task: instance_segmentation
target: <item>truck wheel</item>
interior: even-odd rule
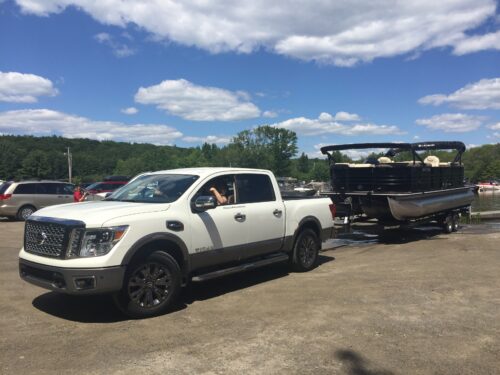
[[[114,296],[114,301],[118,308],[126,315],[132,318],[147,318],[165,313],[174,303],[181,287],[181,274],[179,265],[173,257],[166,253],[160,251],[156,251],[143,260],[129,266],[129,270],[127,270],[122,290]]]
[[[454,215],[453,216],[452,222],[453,226],[452,231],[455,232],[457,232],[459,228],[460,224],[460,218],[458,214],[456,214]]]
[[[22,206],[18,211],[16,217],[17,220],[24,221],[32,214],[36,211],[36,208],[30,205],[24,205],[26,206]]]
[[[444,219],[443,224],[443,229],[444,233],[448,233],[446,234],[452,233],[453,229],[453,220],[452,216],[448,216]]]
[[[291,262],[293,269],[298,272],[305,272],[311,270],[317,265],[319,249],[320,249],[320,242],[315,232],[310,229],[304,229],[298,236],[294,245]]]

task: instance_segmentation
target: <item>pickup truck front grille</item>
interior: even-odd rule
[[[50,257],[64,257],[67,246],[68,238],[69,238],[68,234],[71,228],[65,225],[57,223],[41,222],[27,220],[25,227],[24,247],[25,251],[38,255]]]

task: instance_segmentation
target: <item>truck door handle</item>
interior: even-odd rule
[[[282,212],[282,210],[275,209],[273,212],[273,215],[277,217],[281,216]]]
[[[238,221],[244,221],[246,219],[246,215],[239,213],[237,213],[234,217],[235,220]]]

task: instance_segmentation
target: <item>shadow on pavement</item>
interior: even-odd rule
[[[367,368],[367,361],[358,354],[351,350],[345,349],[343,350],[339,350],[335,352],[335,357],[342,362],[342,364],[346,367],[348,375],[393,375],[394,373],[390,371],[386,370],[371,370]]]
[[[90,296],[73,296],[52,292],[48,292],[35,298],[32,302],[33,306],[43,312],[62,319],[83,323],[110,323],[130,320],[115,307],[111,297],[106,295]],[[283,277],[289,275],[289,268],[287,264],[283,263],[260,268],[199,283],[191,283],[182,291],[179,301],[170,312],[180,311],[188,307],[188,305],[196,301],[202,301]],[[334,260],[332,256],[319,255],[318,266]]]
[[[421,227],[408,229],[390,230],[386,230],[382,232],[378,235],[378,243],[385,244],[402,244],[424,240],[445,240],[445,237],[435,237],[443,233],[442,228],[435,226],[430,226],[428,227]]]
[[[190,304],[196,301],[202,301],[236,291],[277,279],[288,276],[290,272],[289,265],[285,262],[278,264],[272,265],[231,275],[208,281],[199,283],[191,283],[184,291],[181,300],[187,304]],[[323,264],[334,260],[334,257],[319,254],[318,259],[318,268]]]
[[[84,323],[110,323],[128,320],[114,305],[110,296],[103,295],[93,296],[74,296],[66,295],[54,292],[49,292],[35,298],[32,303],[35,308],[48,314],[67,320]]]

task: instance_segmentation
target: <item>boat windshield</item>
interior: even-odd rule
[[[170,203],[176,201],[198,178],[198,176],[192,175],[170,174],[146,174],[139,177],[116,191],[104,200],[109,201],[138,202],[144,203]]]

